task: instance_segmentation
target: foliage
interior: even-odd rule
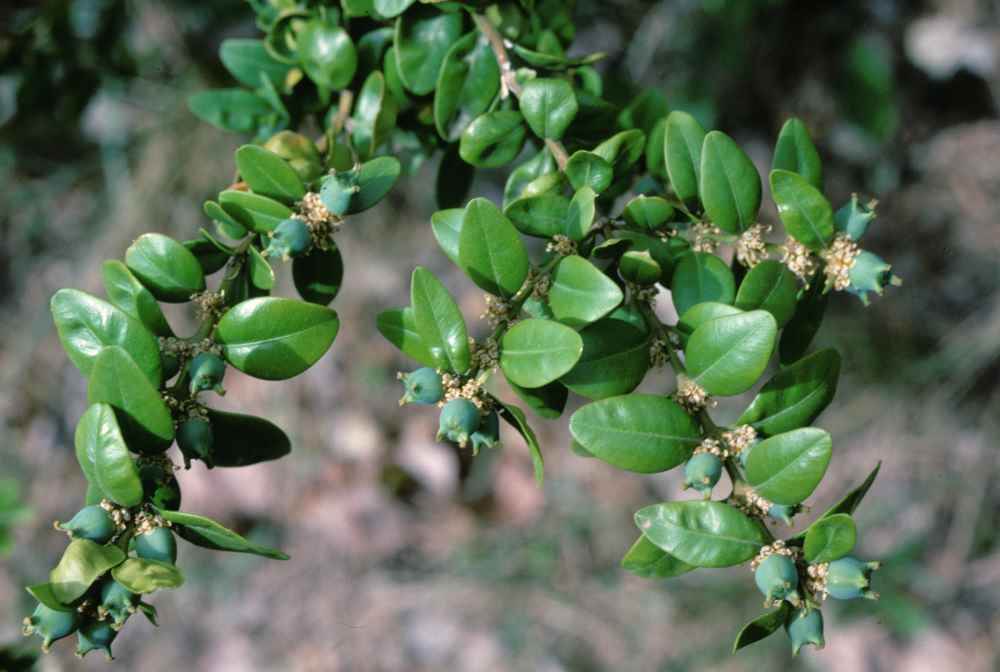
[[[875,213],[855,198],[836,211],[823,193],[821,161],[803,122],[790,119],[778,137],[768,184],[786,235],[776,242],[760,219],[764,188],[756,166],[735,140],[668,106],[655,91],[641,92],[621,110],[604,98],[598,55],[567,56],[575,33],[571,3],[549,1],[455,2],[344,0],[340,3],[253,2],[264,38],[225,40],[219,57],[239,86],[199,93],[190,100],[191,112],[215,126],[254,137],[234,155],[238,178],[203,207],[214,228],[184,242],[148,232],[102,269],[108,301],[66,288],[52,297],[52,315],[67,355],[88,381],[88,403],[75,434],[76,455],[89,483],[87,516],[110,519],[109,535],[67,524],[72,541],[48,580],[29,589],[42,605],[25,627],[51,641],[59,613],[80,613],[80,648],[106,650],[129,614],[138,609],[155,621],[155,611],[140,596],[182,584],[173,535],[206,548],[287,559],[204,517],[180,511],[180,492],[167,451],[176,439],[183,461],[230,468],[276,459],[290,452],[288,437],[268,420],[212,410],[202,395],[222,392],[227,366],[267,381],[297,377],[325,355],[341,327],[332,303],[346,274],[334,236],[352,215],[378,204],[402,175],[436,153],[441,155],[432,232],[445,254],[485,293],[488,333],[476,338],[446,286],[424,267],[412,271],[410,305],[377,316],[380,333],[427,369],[403,376],[408,401],[442,406],[439,436],[475,453],[498,447],[500,417],[525,439],[541,484],[544,466],[540,445],[522,407],[501,399],[491,381],[504,378],[520,401],[545,419],[561,417],[571,391],[589,400],[568,420],[576,452],[631,472],[654,473],[685,465],[687,483],[705,498],[648,505],[634,515],[640,534],[621,564],[638,575],[660,578],[749,562],[772,611],[741,630],[735,649],[787,627],[795,647],[823,642],[818,609],[827,595],[869,596],[870,567],[848,558],[858,534],[851,516],[876,474],[797,537],[778,539],[767,522],[791,520],[819,484],[833,455],[831,435],[811,425],[833,398],[841,368],[837,352],[808,353],[831,291],[850,291],[866,302],[896,280],[886,263],[858,245]],[[512,165],[500,204],[468,196],[476,170]],[[735,424],[722,427],[709,416],[716,399],[748,392],[769,377]],[[201,320],[192,336],[177,337],[159,303],[188,303]],[[276,263],[288,262],[300,299],[272,297]],[[676,385],[671,394],[635,393],[645,378],[663,374]],[[105,628],[115,592],[133,596],[134,608]],[[726,498],[710,499],[723,470],[733,486]],[[316,143],[300,132],[312,124],[323,130]],[[666,289],[678,320],[664,319]]]

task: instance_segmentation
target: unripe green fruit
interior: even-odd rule
[[[499,427],[499,418],[496,411],[492,411],[482,419],[478,429],[471,436],[472,445],[474,454],[478,454],[478,451],[482,448],[491,449],[500,446]]]
[[[856,258],[854,264],[849,271],[850,284],[847,290],[859,297],[866,306],[869,302],[868,292],[874,292],[878,295],[882,294],[885,287],[902,283],[891,271],[892,266],[878,256],[863,249]]]
[[[179,424],[175,437],[179,448],[183,456],[186,469],[190,467],[191,459],[201,459],[209,468],[213,468],[212,451],[214,443],[214,437],[210,422],[199,418],[190,418]]]
[[[722,462],[719,457],[711,453],[698,453],[690,458],[685,466],[685,487],[689,487],[703,494],[706,499],[711,496],[712,490],[719,480],[722,472]]]
[[[870,224],[876,217],[875,212],[870,205],[860,203],[857,194],[854,194],[849,202],[840,208],[835,214],[835,226],[837,230],[845,232],[852,240],[857,241],[861,239]]]
[[[101,588],[99,611],[106,612],[112,621],[112,629],[119,630],[132,613],[136,612],[136,605],[139,600],[139,595],[132,592],[113,579],[109,579]]]
[[[308,251],[312,244],[312,234],[306,222],[301,219],[294,217],[281,221],[271,234],[271,238],[267,247],[263,252],[264,256],[281,258],[285,260],[300,256]]]
[[[793,647],[793,655],[797,655],[804,645],[810,644],[821,650],[825,645],[823,634],[823,618],[819,609],[797,609],[790,615],[785,627]]]
[[[24,619],[22,632],[26,637],[36,633],[43,640],[42,649],[46,652],[53,642],[70,635],[77,629],[80,621],[80,615],[75,609],[68,611],[62,611],[51,609],[40,602],[31,616]]]
[[[224,395],[225,391],[221,384],[225,375],[226,365],[222,358],[212,352],[201,352],[189,363],[190,385],[190,393],[194,395],[203,390],[213,390],[220,395]]]
[[[826,588],[832,598],[845,600],[863,597],[870,599],[877,599],[878,595],[870,589],[871,573],[880,567],[878,562],[864,562],[850,556],[829,562],[826,578]]]
[[[758,566],[755,572],[755,579],[756,585],[769,602],[777,602],[793,596],[797,598],[796,589],[798,585],[798,573],[794,562],[789,556],[774,554],[765,558]],[[797,602],[797,599],[791,599],[789,601]]]
[[[440,374],[428,367],[423,367],[407,374],[399,374],[404,386],[405,392],[400,400],[400,404],[412,403],[422,405],[432,405],[438,403],[445,396]]]
[[[109,660],[113,659],[111,645],[118,633],[110,624],[104,621],[89,620],[80,627],[77,633],[78,637],[78,645],[75,653],[77,657],[83,658],[89,651],[99,650],[104,651]]]
[[[56,528],[66,532],[73,539],[86,539],[103,545],[113,537],[116,531],[116,526],[108,512],[98,505],[92,505],[85,507],[75,514],[71,520],[65,523],[56,523]]]
[[[439,430],[437,434],[437,440],[447,439],[463,447],[468,443],[471,433],[478,428],[481,418],[481,413],[474,403],[464,398],[459,398],[447,402],[441,412],[439,420]]]
[[[138,557],[151,560],[156,560],[172,564],[176,562],[177,550],[176,541],[171,531],[164,527],[158,527],[147,533],[136,535],[133,539],[134,549]]]
[[[782,522],[788,525],[792,525],[792,519],[801,509],[801,505],[784,505],[772,503],[767,513],[768,517],[774,520]]]

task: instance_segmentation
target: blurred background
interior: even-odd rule
[[[162,627],[133,618],[116,642],[114,669],[97,654],[77,662],[67,641],[37,663],[40,670],[543,671],[829,670],[986,671],[1000,668],[1000,580],[998,452],[1000,349],[1000,3],[995,0],[846,0],[816,3],[785,0],[581,0],[577,50],[611,53],[602,67],[612,91],[630,81],[662,91],[671,107],[686,109],[741,141],[764,171],[779,127],[789,114],[805,118],[824,157],[827,191],[836,206],[856,192],[881,201],[867,246],[891,261],[906,283],[866,310],[852,297],[837,295],[819,343],[838,347],[845,358],[839,396],[818,422],[835,436],[834,461],[811,505],[821,511],[883,461],[880,477],[858,512],[861,556],[884,560],[875,582],[882,601],[827,605],[827,649],[792,658],[781,634],[731,656],[728,648],[741,625],[762,611],[747,568],[697,572],[664,583],[638,579],[617,565],[636,534],[631,514],[642,505],[680,497],[678,474],[638,477],[572,454],[565,420],[533,420],[548,461],[545,489],[535,487],[527,451],[512,432],[503,450],[481,456],[463,480],[451,448],[433,442],[437,414],[399,406],[395,371],[413,367],[374,331],[375,312],[406,303],[409,271],[419,263],[444,276],[471,320],[482,310],[482,295],[438,252],[429,229],[435,165],[425,165],[376,209],[352,220],[337,237],[349,271],[335,306],[345,324],[330,353],[302,378],[280,383],[253,381],[230,371],[223,407],[268,416],[293,437],[294,455],[278,462],[230,471],[195,468],[180,475],[186,510],[212,516],[255,540],[279,546],[293,557],[288,563],[182,546],[179,561],[188,585],[154,596]],[[61,352],[47,311],[48,296],[64,285],[100,293],[99,262],[120,257],[132,238],[151,229],[185,239],[205,223],[199,208],[233,177],[232,152],[243,140],[196,121],[184,104],[189,93],[229,83],[215,56],[221,39],[256,35],[250,10],[238,0],[149,2],[113,0],[5,1],[0,10],[0,554],[0,644],[19,644],[19,621],[32,605],[22,586],[43,580],[66,542],[50,525],[79,508],[86,487],[72,453],[72,431],[85,405],[85,382]],[[503,174],[480,174],[473,192],[499,197]],[[646,388],[667,391],[669,377],[650,375]],[[729,421],[739,412],[739,400],[718,410]]]

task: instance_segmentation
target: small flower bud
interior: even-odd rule
[[[55,528],[64,531],[73,539],[86,539],[101,544],[108,542],[114,535],[116,531],[116,525],[107,511],[98,505],[92,505],[83,508],[73,516],[71,520],[65,523],[56,523]]]
[[[768,603],[774,603],[787,599],[794,604],[798,602],[796,590],[798,585],[798,573],[793,559],[786,555],[772,554],[762,560],[755,571],[755,581],[758,588],[765,596]]]
[[[203,390],[213,390],[220,395],[224,395],[225,391],[221,384],[225,374],[226,364],[222,358],[212,352],[201,352],[189,363],[190,385],[190,393],[194,395]]]
[[[312,235],[308,225],[305,221],[296,217],[292,217],[279,223],[271,234],[270,242],[262,255],[274,258],[288,259],[300,256],[310,249],[312,242]]]
[[[693,489],[704,495],[706,499],[710,498],[712,490],[719,480],[722,472],[722,461],[717,455],[706,452],[694,454],[685,464],[685,478],[684,487]]]
[[[820,609],[797,609],[792,613],[785,625],[786,631],[792,643],[793,655],[797,655],[804,645],[810,644],[821,650],[825,645],[823,634],[823,620]]]
[[[826,589],[830,596],[836,599],[846,600],[861,597],[869,599],[877,599],[878,595],[870,589],[870,581],[871,575],[879,566],[878,562],[863,562],[851,556],[847,556],[829,563],[826,578]]]
[[[447,439],[456,443],[461,447],[465,447],[469,440],[471,435],[479,426],[481,419],[480,411],[474,403],[465,398],[456,398],[446,403],[441,412],[439,420],[439,430],[437,434],[437,440]]]
[[[874,292],[880,296],[883,292],[885,287],[889,285],[897,286],[902,283],[901,279],[891,273],[891,265],[873,253],[862,250],[857,256],[856,260],[849,272],[850,284],[847,290],[858,296],[865,305],[869,304],[868,292]]]
[[[441,377],[435,370],[428,367],[424,367],[407,374],[399,374],[404,386],[405,392],[400,401],[400,405],[411,403],[422,405],[432,405],[442,400],[444,396],[444,390]]]

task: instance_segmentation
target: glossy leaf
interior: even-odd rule
[[[244,134],[254,133],[261,127],[272,123],[275,111],[267,100],[253,92],[238,88],[231,88],[198,92],[188,98],[188,107],[195,116],[209,124],[226,131]]]
[[[470,365],[470,355],[468,343],[468,334],[464,319],[456,303],[442,283],[428,269],[418,266],[413,272],[411,279],[411,303],[415,325],[422,341],[433,359],[436,367],[460,374],[465,373]]]
[[[521,288],[528,274],[529,262],[526,248],[517,231],[496,205],[484,198],[475,198],[466,206],[459,236],[459,265],[476,285],[493,295],[510,298]]]
[[[390,309],[379,314],[376,319],[376,325],[380,334],[410,358],[426,366],[434,367],[438,366],[437,361],[425,344],[416,326],[413,310],[409,307],[400,309]]]
[[[681,257],[674,270],[670,284],[674,305],[679,315],[683,314],[698,303],[711,302],[733,304],[735,297],[735,281],[731,270],[720,258],[712,254],[703,252],[692,252]]]
[[[772,436],[810,425],[835,397],[842,359],[836,350],[826,349],[817,352],[780,371],[766,383],[750,405],[739,418],[738,424],[750,424],[763,436]]]
[[[377,149],[387,141],[395,127],[398,113],[398,104],[392,96],[385,77],[382,72],[375,70],[369,74],[361,88],[354,108],[350,141],[362,160],[371,158]]]
[[[828,200],[804,178],[797,174],[784,170],[773,170],[770,177],[772,196],[777,206],[779,216],[788,234],[811,250],[820,252],[834,237],[834,221],[832,208]]]
[[[792,118],[785,123],[780,131],[776,145],[772,162],[772,170],[786,170],[801,175],[809,184],[818,189],[822,189],[822,166],[820,157],[805,125],[800,119]]]
[[[743,648],[759,641],[769,636],[783,627],[787,619],[791,607],[788,602],[782,602],[778,608],[762,615],[746,624],[739,632],[733,645],[733,653]]]
[[[521,112],[533,132],[540,138],[557,140],[561,138],[577,114],[578,104],[572,87],[568,81],[562,79],[536,78],[526,82],[519,98]]]
[[[434,121],[439,134],[445,141],[452,142],[458,140],[465,128],[477,117],[488,110],[500,88],[500,70],[486,38],[475,31],[463,37],[453,45],[446,55],[439,74],[434,96]]]
[[[648,252],[661,269],[661,282],[669,282],[681,260],[690,255],[688,242],[679,237],[669,237],[666,241],[655,235],[628,230],[620,230],[616,232],[616,236],[631,243],[629,250],[639,252]],[[697,298],[694,292],[690,292],[692,299]],[[707,270],[713,272],[715,264],[711,264],[713,268]],[[704,265],[700,261],[692,263]],[[720,276],[725,280],[725,273]],[[706,273],[703,269],[700,273]],[[685,278],[684,283],[689,282]]]
[[[77,539],[70,542],[58,564],[50,571],[49,580],[53,595],[57,601],[63,604],[69,604],[80,598],[101,575],[121,563],[125,558],[124,552],[115,545],[103,546],[89,540]]]
[[[301,200],[305,193],[305,188],[298,175],[287,162],[276,154],[256,145],[244,145],[238,149],[235,155],[236,164],[241,177],[255,194],[274,199],[289,205]]]
[[[631,573],[644,578],[659,579],[676,577],[692,571],[697,568],[683,562],[672,556],[651,542],[643,535],[638,538],[623,558],[621,564],[622,568]]]
[[[253,554],[273,559],[284,560],[289,559],[287,555],[278,550],[252,543],[240,535],[226,528],[217,522],[208,518],[184,512],[158,509],[158,514],[173,524],[172,529],[182,538],[195,545],[215,550]]]
[[[680,334],[682,345],[686,347],[687,341],[696,328],[709,321],[721,317],[740,314],[744,311],[731,305],[715,302],[705,302],[696,304],[683,313],[680,317],[677,324],[677,330]]]
[[[580,357],[583,347],[581,337],[571,328],[550,320],[538,319],[528,319],[517,323],[504,334],[501,341],[500,365],[507,378],[512,382],[523,387],[534,388],[543,386],[558,379],[572,369]]]
[[[706,132],[694,117],[685,112],[675,110],[668,115],[664,132],[664,141],[663,150],[665,167],[675,194],[683,201],[689,201],[698,197],[699,191],[699,179],[701,168],[701,154]]]
[[[173,332],[154,296],[128,269],[122,262],[114,260],[104,261],[102,268],[102,277],[105,290],[112,305],[118,308],[141,323],[156,336],[168,337],[173,336]]]
[[[414,0],[372,0],[371,3],[377,13],[387,18],[393,18],[401,14],[416,1]]]
[[[831,562],[845,556],[851,552],[855,545],[857,538],[856,526],[851,516],[845,513],[841,513],[819,519],[806,530],[803,549],[805,560],[813,564]]]
[[[477,167],[486,168],[500,167],[515,159],[520,152],[526,138],[527,130],[520,112],[505,110],[498,110],[480,115],[467,126],[461,136],[459,151],[461,158],[468,163]]]
[[[302,373],[322,357],[331,345],[339,329],[339,319],[333,310],[315,304],[283,298],[261,297],[239,303],[223,315],[216,328],[216,339],[222,347],[225,359],[236,368],[254,377],[271,380],[287,379]]]
[[[623,216],[631,227],[653,231],[661,228],[674,217],[674,207],[662,197],[640,195],[628,201],[623,211]]]
[[[397,19],[394,46],[394,54],[399,75],[406,89],[417,95],[426,95],[434,90],[442,64],[449,50],[461,35],[463,19],[461,12],[447,13],[430,8],[420,8],[403,14]]]
[[[66,612],[75,610],[75,608],[61,603],[56,597],[53,585],[48,582],[26,586],[26,591],[39,602],[47,607],[56,611],[62,611]]]
[[[356,214],[372,207],[382,200],[395,184],[401,172],[401,164],[397,158],[389,156],[380,156],[362,164],[358,173],[357,183],[358,189],[351,198],[346,214]]]
[[[134,594],[145,594],[160,589],[170,589],[180,587],[184,582],[184,576],[175,565],[156,560],[137,558],[128,558],[112,570],[112,578]]]
[[[253,89],[261,87],[265,78],[277,89],[283,89],[286,77],[291,67],[276,60],[267,52],[262,40],[253,39],[228,39],[222,42],[219,52],[220,59],[228,71],[241,83]]]
[[[567,163],[565,170],[566,175],[572,187],[577,190],[583,187],[589,187],[597,193],[602,192],[610,186],[613,176],[613,169],[610,163],[603,158],[591,152],[581,150],[572,154]]]
[[[452,208],[435,212],[431,218],[431,224],[432,232],[442,250],[446,255],[456,266],[460,266],[459,255],[459,243],[463,220],[465,216],[465,208]]]
[[[750,484],[761,497],[778,504],[791,505],[800,503],[810,495],[822,479],[830,460],[832,452],[832,441],[828,432],[815,428],[802,428],[766,439],[752,447],[747,462],[747,477]]]
[[[623,299],[623,292],[610,278],[588,261],[576,255],[571,255],[561,260],[554,271],[549,292],[549,304],[556,319],[573,327],[579,328],[596,321],[616,308]]]
[[[741,148],[728,136],[718,131],[712,131],[705,136],[701,157],[701,169],[699,179],[699,192],[705,211],[712,223],[728,233],[740,233],[755,224],[761,203],[761,180],[753,163]]]
[[[544,459],[536,435],[528,423],[524,412],[515,405],[499,402],[500,408],[500,416],[512,426],[521,435],[529,449],[532,460],[535,479],[539,486],[544,484]]]
[[[575,242],[579,242],[583,240],[592,227],[596,213],[596,192],[589,187],[585,186],[576,191],[567,208],[566,219],[563,224],[562,233]]]
[[[234,240],[242,239],[248,232],[246,228],[223,208],[220,203],[213,201],[206,201],[203,205],[203,213],[214,221],[218,230],[225,236]]]
[[[141,323],[109,303],[74,289],[60,289],[51,299],[50,306],[60,341],[69,358],[84,376],[89,376],[97,356],[106,345],[117,345],[126,350],[154,386],[159,387],[161,380],[161,369],[159,348],[156,337]]]
[[[296,44],[300,64],[306,75],[322,89],[333,90],[340,89],[349,85],[356,71],[358,63],[357,50],[349,34],[342,28],[320,20],[315,19],[307,22],[297,35]]]
[[[685,501],[657,504],[643,508],[635,514],[636,523],[646,538],[681,561],[696,567],[728,567],[748,561],[758,553],[761,547],[769,542],[769,536],[761,524],[726,503],[713,501]]]
[[[292,264],[292,273],[294,284],[301,298],[308,302],[323,305],[329,305],[337,295],[343,283],[344,268],[341,252],[335,247],[326,250],[314,249],[304,256],[295,258]]]
[[[251,465],[280,458],[290,453],[292,444],[286,434],[277,426],[265,419],[247,415],[225,412],[213,409],[206,409],[208,419],[211,424],[213,440],[212,449],[212,460],[215,467],[238,467]]]
[[[645,136],[643,132],[637,129],[631,129],[617,133],[601,143],[592,150],[594,154],[599,156],[612,165],[615,179],[626,175],[641,157],[645,147]]]
[[[684,462],[701,440],[700,430],[696,422],[674,400],[663,396],[643,394],[631,394],[589,403],[575,412],[570,421],[570,430],[575,440],[596,457],[618,468],[641,473],[654,473],[668,470]]]
[[[751,268],[741,283],[735,299],[735,306],[743,310],[761,309],[771,313],[780,328],[785,326],[794,315],[799,287],[797,278],[785,265],[775,260],[766,260]]]
[[[275,200],[257,194],[235,190],[227,190],[219,193],[219,202],[224,211],[245,228],[256,233],[266,234],[275,229],[280,222],[293,216],[293,211],[283,204]]]
[[[546,149],[542,149],[530,159],[522,163],[511,171],[506,182],[504,190],[503,206],[505,210],[517,199],[531,195],[537,195],[534,191],[535,180],[546,179],[558,180],[558,184],[561,184],[561,177],[553,157]],[[532,192],[527,194],[530,186]]]
[[[765,370],[775,345],[777,333],[777,325],[770,313],[758,310],[736,315],[721,317],[704,323],[695,330],[689,339],[685,350],[687,374],[711,395],[730,396],[742,393],[751,388]]]
[[[649,367],[649,342],[647,334],[642,330],[617,320],[602,319],[581,330],[580,335],[583,342],[583,351],[574,368],[560,379],[563,384],[575,393],[590,399],[601,399],[626,394],[634,390],[642,381]]]
[[[113,408],[109,404],[98,403],[90,406],[80,419],[76,427],[74,440],[76,456],[87,479],[107,498],[120,506],[131,507],[142,503],[143,489],[138,470],[129,453],[128,448],[122,436]]]
[[[565,407],[568,397],[568,391],[565,385],[558,381],[536,388],[524,388],[508,381],[511,388],[520,399],[524,402],[538,415],[547,419],[554,419],[560,417]]]
[[[204,274],[196,257],[180,243],[164,235],[153,233],[147,233],[139,237],[126,251],[125,260],[126,266],[158,300],[175,303],[188,301],[192,295],[205,290]]]
[[[508,205],[504,211],[520,232],[531,236],[543,238],[550,238],[555,235],[565,235],[566,225],[569,219],[570,201],[564,196],[554,192],[533,196],[519,198]]]
[[[88,404],[105,403],[114,409],[123,438],[133,452],[152,454],[164,452],[174,439],[174,423],[170,412],[157,389],[150,382],[125,350],[117,346],[108,346],[103,349],[96,359],[88,384]]]
[[[272,289],[275,283],[275,276],[274,271],[270,264],[256,247],[251,246],[247,253],[247,258],[250,280],[254,287],[266,291]]]

